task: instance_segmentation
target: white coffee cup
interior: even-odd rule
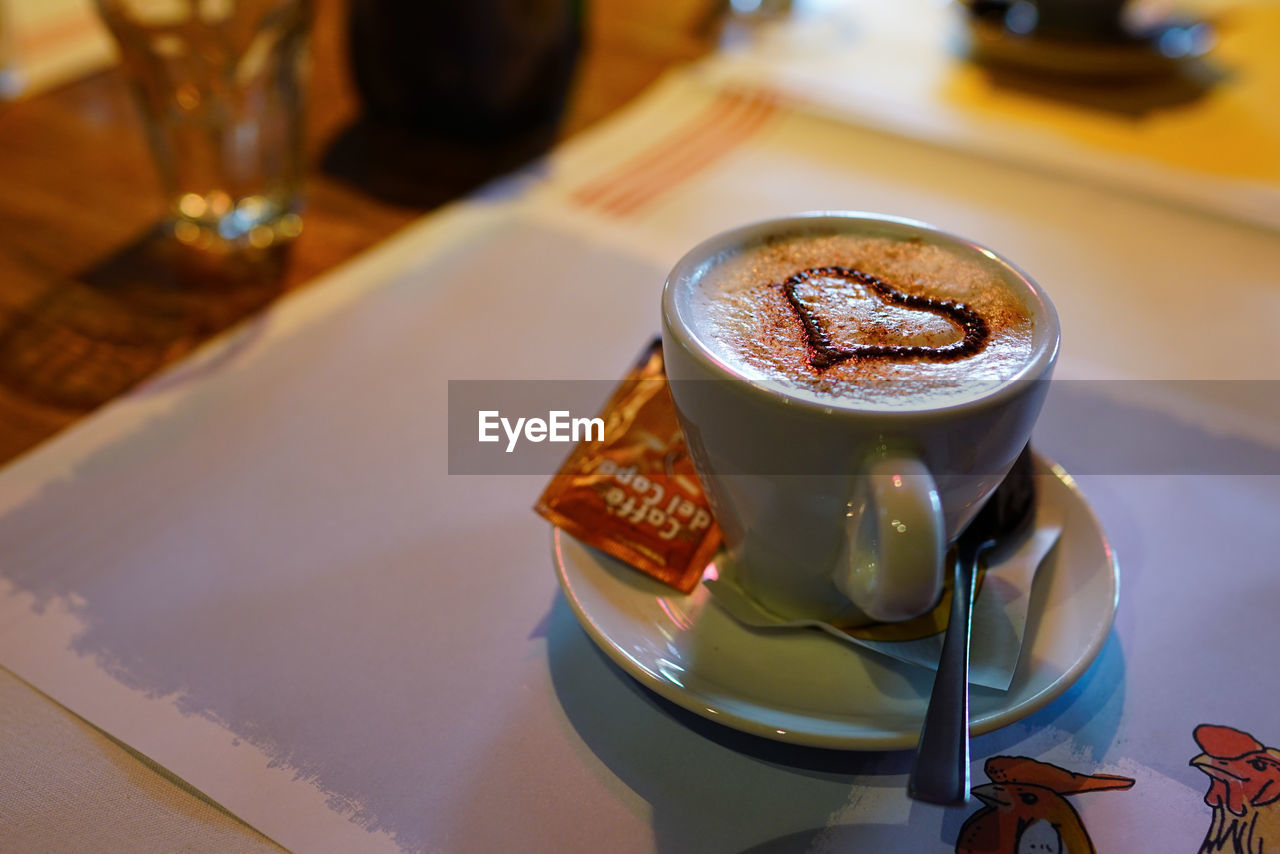
[[[752,224],[717,235],[697,246],[676,264],[665,285],[662,302],[664,358],[672,396],[694,463],[724,534],[735,577],[749,594],[778,615],[851,623],[908,619],[930,610],[942,592],[944,551],[990,496],[1028,440],[1041,407],[1059,347],[1059,325],[1053,304],[1031,279],[996,253],[920,222],[864,213],[808,213]],[[892,408],[838,400],[824,401],[786,384],[751,379],[729,367],[700,336],[692,303],[709,264],[762,240],[833,232],[894,239],[922,240],[979,264],[1009,287],[1032,317],[1031,353],[1015,374],[966,399],[923,408]]]

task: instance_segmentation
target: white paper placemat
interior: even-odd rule
[[[1065,334],[1060,376],[1276,380],[1280,236],[1169,209],[797,114],[754,95],[713,92],[675,77],[621,117],[539,167],[430,218],[279,305],[0,472],[0,663],[198,788],[280,844],[297,851],[668,851],[703,840],[735,852],[774,841],[932,850],[955,830],[956,817],[905,801],[905,767],[896,754],[850,758],[840,772],[809,773],[805,757],[759,762],[762,747],[701,729],[661,706],[604,663],[560,601],[546,555],[546,525],[529,510],[545,478],[449,476],[446,462],[446,388],[448,379],[615,379],[657,326],[658,295],[666,268],[691,245],[724,226],[799,209],[861,208],[914,216],[980,238],[1016,259],[1055,295]],[[1182,625],[1216,596],[1229,597],[1255,627],[1273,581],[1265,531],[1279,501],[1275,479],[1130,477],[1088,480],[1084,487],[1134,565],[1116,640],[1088,680],[1037,717],[978,740],[974,757],[1010,750],[1137,777],[1154,799],[1091,802],[1098,850],[1178,847],[1201,825],[1197,772],[1181,783],[1189,752],[1166,742],[1202,717],[1271,736],[1270,682],[1244,665],[1224,673],[1215,643],[1192,645]],[[1234,582],[1190,599],[1163,579],[1222,551],[1213,526],[1238,525],[1227,550]],[[1190,405],[1188,421],[1145,407],[1151,425],[1184,425],[1188,443],[1249,423],[1254,401],[1240,399],[1238,423]],[[1049,414],[1059,439],[1041,448],[1070,467],[1083,428],[1070,409]],[[1179,694],[1207,667],[1232,690],[1232,706]],[[1142,842],[1107,816],[1141,804]],[[1231,348],[1184,348],[1185,329]],[[1206,311],[1218,282],[1230,283],[1231,302]]]

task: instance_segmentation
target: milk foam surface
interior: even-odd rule
[[[690,324],[698,338],[732,370],[750,379],[779,382],[803,396],[831,402],[891,408],[912,408],[945,405],[981,396],[1017,374],[1033,355],[1033,318],[1019,296],[995,269],[980,260],[928,242],[842,234],[787,237],[724,254],[706,266],[689,300]],[[954,360],[873,356],[853,358],[819,370],[810,363],[811,351],[802,322],[783,292],[782,283],[799,271],[828,267],[848,267],[873,275],[900,292],[963,303],[985,320],[989,337],[980,351]],[[870,344],[942,346],[963,338],[963,330],[947,318],[934,313],[888,304],[877,294],[854,282],[837,276],[813,276],[796,291],[811,308],[837,347]]]

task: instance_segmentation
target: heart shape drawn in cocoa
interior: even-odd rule
[[[780,285],[788,301],[803,326],[810,353],[809,361],[814,368],[821,370],[851,359],[882,358],[895,360],[920,359],[939,361],[950,361],[975,354],[985,348],[989,335],[987,323],[977,312],[962,303],[905,293],[876,277],[856,269],[833,266],[799,271]],[[873,291],[886,303],[927,312],[940,316],[955,325],[963,334],[962,339],[940,346],[877,344],[855,344],[840,347],[834,344],[816,312],[797,292],[798,286],[816,276],[844,279],[864,286]]]

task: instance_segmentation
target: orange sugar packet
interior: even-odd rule
[[[580,441],[545,489],[534,508],[536,512],[572,536],[687,594],[696,586],[722,539],[686,449],[664,374],[660,339],[654,341],[612,394],[600,415],[605,424],[603,439]]]

